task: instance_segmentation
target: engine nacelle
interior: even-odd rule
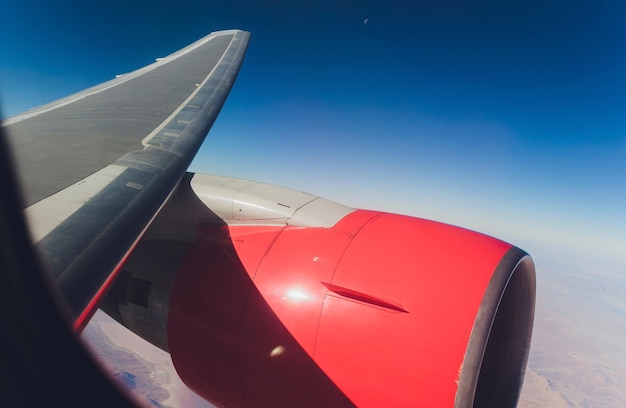
[[[528,357],[535,303],[535,274],[531,258],[521,250],[499,240],[472,231],[418,218],[350,208],[310,195],[278,187],[234,179],[189,174],[126,262],[124,271],[106,299],[103,309],[136,333],[170,353],[183,382],[211,402],[226,407],[261,406],[360,406],[499,407],[516,406]]]

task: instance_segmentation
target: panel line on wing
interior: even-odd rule
[[[114,180],[128,168],[126,166],[114,165],[110,165],[70,186],[28,207],[24,210],[24,214],[28,222],[33,243],[37,243],[76,212],[95,195]]]
[[[116,245],[127,242],[131,243],[135,241],[136,235],[128,233],[133,229],[131,223],[122,216],[131,209],[131,203],[137,203],[136,199],[144,190],[133,187],[139,185],[146,186],[158,176],[154,173],[143,169],[131,168],[126,168],[122,173],[104,187],[99,192],[36,244],[36,246],[46,258],[50,272],[57,281],[62,276],[68,273],[69,267],[80,259],[86,248],[93,246],[95,242],[106,240],[104,233],[107,229],[111,229],[114,224],[118,224],[117,232],[114,236],[108,235],[108,239],[114,241]],[[117,260],[101,259],[102,263],[111,262],[117,264]],[[82,294],[71,294],[81,298]],[[84,276],[85,281],[91,279]]]
[[[176,118],[182,110],[186,108],[197,109],[201,106],[190,103],[193,99],[204,87],[207,82],[221,65],[224,58],[230,49],[236,36],[236,33],[231,39],[231,40],[225,51],[213,68],[200,84],[195,89],[172,114],[144,138],[141,142],[145,149],[151,145],[150,141],[156,137],[162,130]],[[191,121],[178,120],[178,124],[189,124]],[[167,136],[174,136],[173,132],[167,130],[164,134]],[[160,146],[160,143],[154,143],[152,145]],[[212,106],[208,114],[212,113],[213,108]]]

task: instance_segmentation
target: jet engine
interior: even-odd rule
[[[177,372],[188,386],[215,405],[227,407],[344,407],[416,406],[425,407],[509,407],[517,404],[528,356],[535,305],[535,274],[532,260],[524,251],[497,239],[462,228],[418,218],[373,211],[357,210],[308,194],[259,183],[214,176],[187,174],[134,250],[102,305],[103,310],[140,336],[170,353]]]

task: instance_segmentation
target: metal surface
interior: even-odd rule
[[[223,221],[230,225],[285,225],[315,227],[331,227],[354,209],[342,205],[316,196],[282,187],[262,183],[219,176],[198,174],[192,178],[191,186],[201,201]]]
[[[26,119],[13,118],[5,128],[14,152],[27,207],[77,182],[117,160],[126,153],[143,148],[141,141],[174,112],[214,68],[230,43],[233,34],[217,36],[196,49],[166,63],[161,60],[155,68],[125,81],[121,80],[102,90],[34,116],[31,112]]]
[[[6,130],[11,132],[19,163],[18,170],[24,174],[25,194],[29,204],[36,202],[36,209],[27,209],[26,215],[39,214],[46,218],[46,226],[33,228],[41,238],[36,245],[48,263],[55,281],[68,303],[76,329],[82,327],[95,310],[108,285],[113,281],[122,262],[182,177],[217,116],[235,80],[247,46],[249,33],[234,30],[212,34],[186,48],[150,66],[106,84],[30,113],[7,120]],[[98,179],[105,182],[93,182],[89,175],[99,172]]]

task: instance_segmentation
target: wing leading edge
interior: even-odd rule
[[[27,216],[31,223],[32,235],[68,305],[75,329],[81,329],[91,316],[110,283],[114,280],[120,265],[179,182],[215,120],[235,80],[246,50],[250,34],[239,29],[213,33],[183,49],[146,67],[22,115],[8,119],[3,124],[13,146],[18,172],[21,176]]]

